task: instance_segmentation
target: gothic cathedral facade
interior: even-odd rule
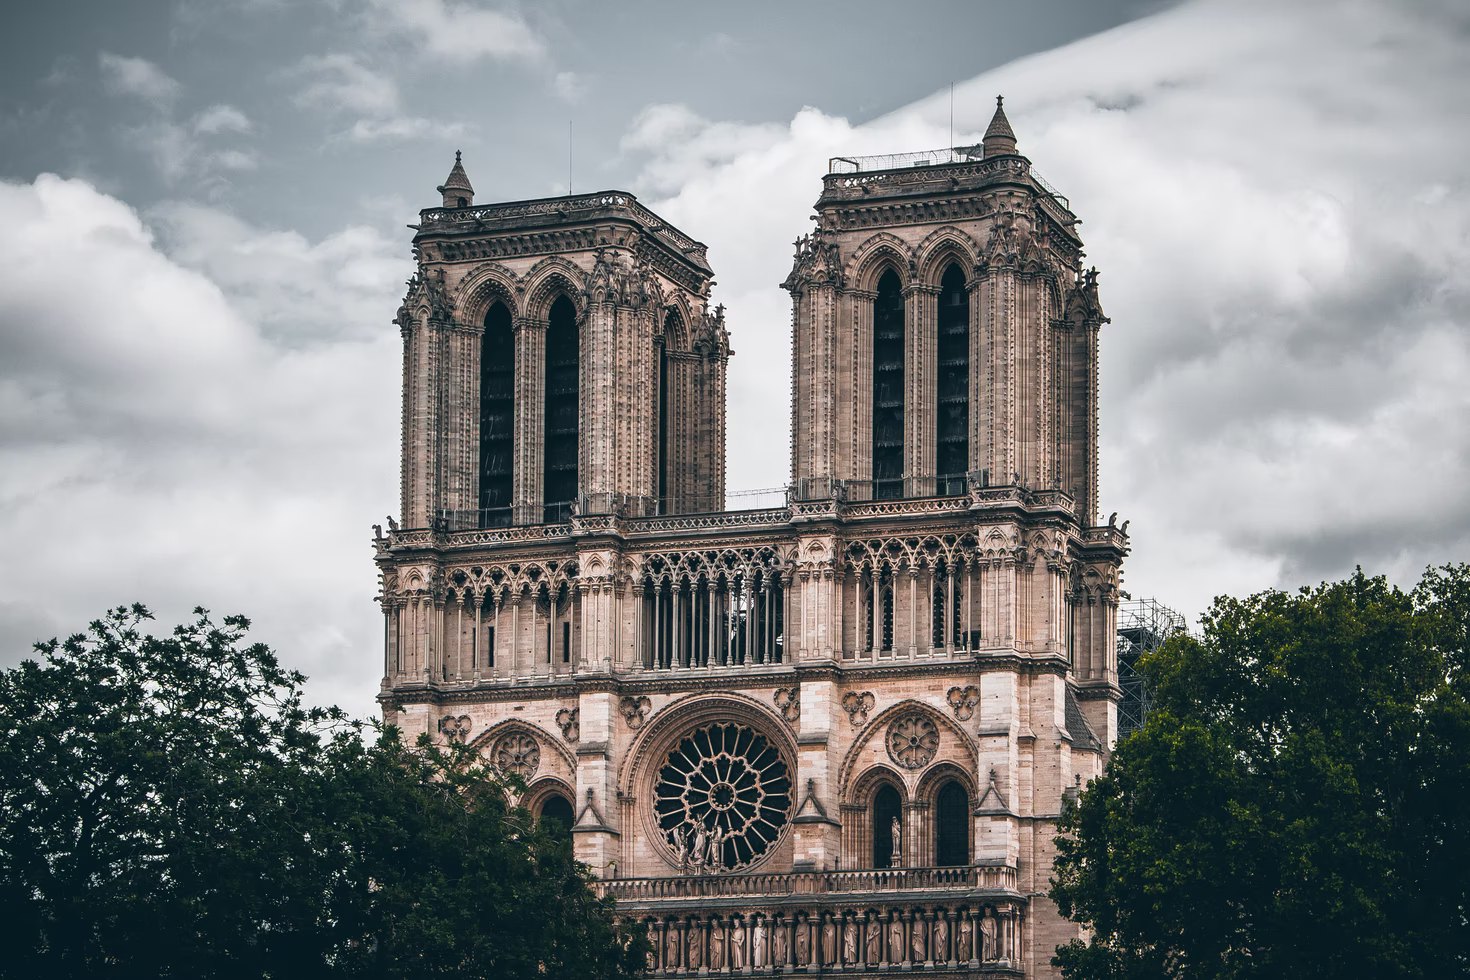
[[[725,377],[732,350],[722,308],[708,306],[712,274],[704,247],[621,191],[479,206],[459,159],[413,239],[418,268],[398,317],[403,343],[401,522],[374,537],[385,623],[381,704],[406,734],[466,741],[526,781],[522,804],[569,827],[576,854],[653,941],[650,975],[916,972],[939,977],[1051,977],[1053,947],[1078,933],[1046,899],[1061,802],[1103,767],[1116,733],[1116,609],[1126,534],[1097,517],[1097,345],[1104,318],[1068,202],[1034,174],[999,106],[982,145],[898,158],[834,158],[785,287],[792,299],[791,482],[784,499],[761,509],[724,509]]]

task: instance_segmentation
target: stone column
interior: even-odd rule
[[[546,321],[517,316],[513,322],[515,354],[515,381],[512,500],[514,523],[519,524],[538,524],[543,522],[541,487],[544,449],[544,397]]]

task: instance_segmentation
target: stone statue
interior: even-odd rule
[[[982,961],[991,962],[998,960],[996,945],[996,924],[995,920],[987,909],[981,921],[982,945]]]
[[[796,965],[805,966],[810,963],[810,946],[809,923],[805,921],[796,922],[795,943]]]
[[[958,950],[956,958],[968,961],[973,959],[973,927],[967,913],[962,916],[958,926],[957,933]]]
[[[835,965],[837,952],[837,930],[833,919],[829,917],[823,921],[821,932],[821,947],[822,965]]]
[[[690,855],[691,863],[696,871],[700,870],[705,863],[705,854],[707,849],[708,831],[704,824],[699,824],[693,833],[693,842]]]
[[[785,967],[787,958],[787,931],[785,919],[779,919],[775,921],[771,939],[771,956],[772,964],[776,967]]]
[[[658,967],[658,955],[660,944],[655,924],[651,921],[648,925],[647,936],[649,943],[649,950],[647,954],[648,971],[655,971]]]
[[[697,971],[702,964],[702,930],[698,922],[691,922],[688,932],[688,949],[686,959],[687,968],[691,971]]]
[[[681,960],[679,947],[680,943],[679,933],[674,922],[670,922],[667,927],[666,946],[666,969],[676,969]]]
[[[717,824],[711,831],[708,839],[705,863],[709,872],[718,872],[722,870],[722,846],[726,835]]]
[[[903,928],[902,923],[894,913],[888,926],[889,942],[889,955],[892,963],[900,963],[904,958]]]
[[[927,931],[925,922],[920,914],[916,914],[912,926],[911,941],[912,959],[915,964],[924,962],[927,958]]]
[[[732,922],[731,934],[729,942],[730,950],[730,967],[732,971],[743,969],[745,965],[745,928],[743,922]]]
[[[763,916],[756,919],[753,928],[751,954],[752,966],[758,971],[767,965],[766,946],[766,921]]]
[[[949,924],[944,911],[940,910],[936,915],[936,919],[933,931],[934,958],[938,961],[946,961],[950,959],[948,952]]]
[[[858,936],[858,926],[854,918],[847,918],[844,930],[843,951],[844,963],[851,966],[857,962],[859,941]]]
[[[711,971],[718,971],[724,969],[725,933],[724,925],[717,917],[712,922],[712,928],[710,940],[709,959],[709,966]]]
[[[895,868],[902,867],[902,833],[900,819],[896,816],[892,818],[891,825],[892,852],[890,866]]]
[[[875,917],[867,922],[866,939],[866,957],[868,965],[875,966],[882,961],[882,927]]]
[[[688,852],[684,836],[680,832],[680,828],[673,828],[668,831],[670,843],[675,852],[678,869],[682,872],[687,869],[688,861]]]

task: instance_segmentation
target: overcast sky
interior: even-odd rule
[[[779,289],[830,155],[927,149],[948,143],[952,84],[955,140],[975,140],[1002,92],[1023,153],[1073,202],[1111,321],[1102,336],[1102,508],[1132,522],[1126,588],[1197,616],[1213,596],[1343,577],[1357,564],[1409,584],[1425,564],[1470,558],[1470,8],[1454,0],[1353,2],[742,3],[738,4],[549,2],[523,6],[432,0],[52,2],[9,14],[0,47],[0,641],[0,662],[16,663],[35,639],[75,631],[112,604],[143,600],[169,626],[196,604],[249,615],[286,662],[311,675],[310,696],[368,714],[382,661],[369,528],[396,509],[399,339],[391,320],[411,267],[407,223],[435,198],[458,147],[482,202],[623,187],[708,246],[731,331],[729,489],[776,486],[786,479],[789,298]]]

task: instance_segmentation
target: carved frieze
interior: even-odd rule
[[[779,688],[774,692],[773,699],[776,706],[786,720],[793,724],[799,721],[800,717],[799,688]]]
[[[922,712],[912,712],[895,719],[889,727],[886,740],[888,752],[893,761],[904,768],[914,770],[921,768],[933,760],[939,746],[940,736],[937,728],[932,719]]]
[[[637,730],[643,726],[651,710],[651,700],[645,696],[623,696],[619,702],[619,711],[629,729]]]
[[[560,710],[556,717],[556,721],[566,741],[570,743],[575,743],[579,741],[579,708]]]
[[[872,692],[849,692],[842,698],[842,707],[848,713],[851,725],[855,728],[860,728],[867,722],[869,713],[875,705],[876,701]]]
[[[973,717],[974,711],[980,700],[980,693],[977,687],[971,685],[963,687],[953,687],[948,690],[947,699],[957,719],[961,721],[966,721]]]
[[[469,737],[472,721],[468,715],[451,716],[447,715],[440,719],[438,729],[446,738],[452,741],[463,741]]]
[[[529,779],[539,768],[540,747],[536,739],[526,732],[511,732],[501,737],[496,743],[491,755],[494,764],[503,771],[516,774],[523,779]]]

